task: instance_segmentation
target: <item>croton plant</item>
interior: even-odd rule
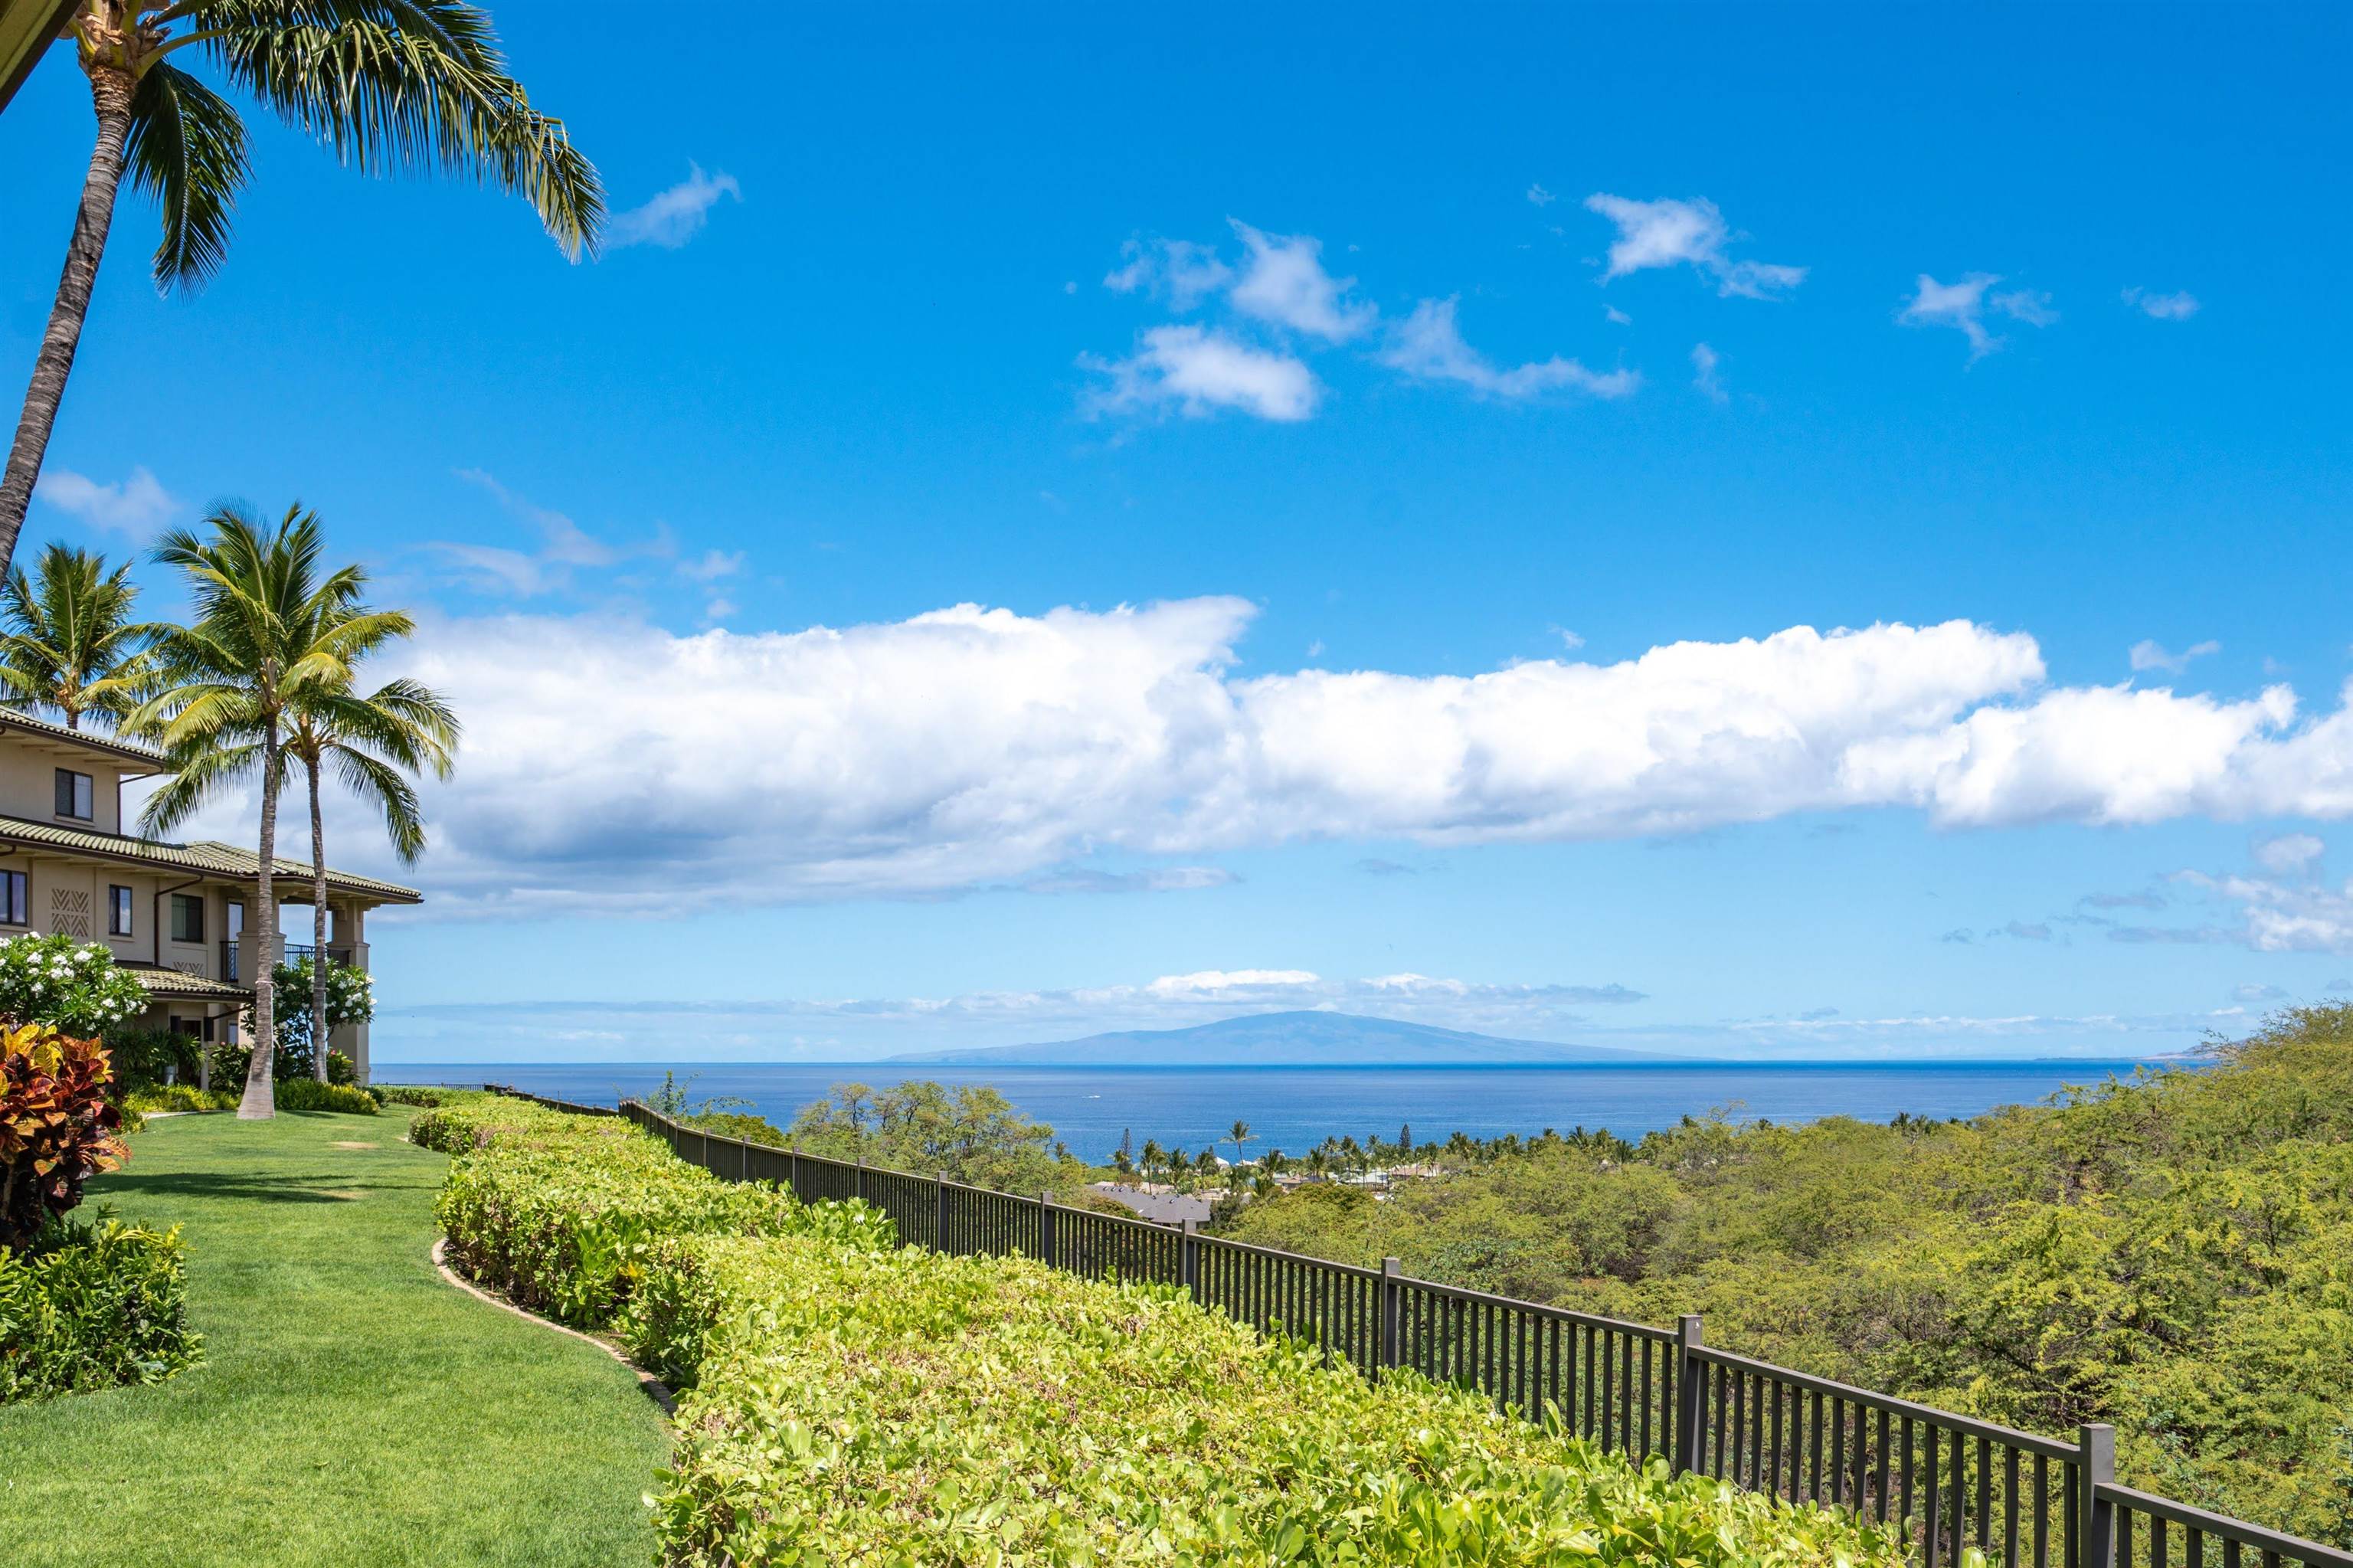
[[[40,1232],[48,1217],[73,1209],[90,1176],[119,1167],[128,1153],[119,1134],[120,1114],[104,1091],[111,1074],[108,1057],[98,1041],[66,1035],[48,1024],[0,1025],[0,1245],[21,1250]]]

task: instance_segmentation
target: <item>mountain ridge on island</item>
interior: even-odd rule
[[[1242,1015],[1187,1028],[1113,1032],[1066,1041],[899,1054],[885,1059],[894,1065],[970,1065],[1303,1066],[1441,1065],[1638,1065],[1681,1059],[1620,1049],[1506,1038],[1375,1017],[1322,1011],[1298,1011]]]

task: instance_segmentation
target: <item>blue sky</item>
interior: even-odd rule
[[[495,7],[517,70],[600,165],[627,244],[569,266],[518,204],[465,187],[359,179],[289,132],[263,127],[228,268],[203,297],[160,302],[141,275],[153,217],[126,201],[29,534],[124,549],[221,497],[311,504],[427,627],[414,661],[460,699],[473,731],[415,918],[379,929],[384,1055],[852,1055],[1326,1004],[1525,1035],[1730,1054],[2116,1054],[2179,1048],[2353,974],[2353,746],[2343,552],[2348,506],[2344,13],[2316,9],[1240,9],[1125,19],[1092,11],[788,13],[765,19],[756,75],[722,90],[708,56],[546,5]],[[0,120],[0,365],[29,366],[91,133],[81,80],[59,54]],[[343,824],[333,858],[381,868],[363,823]]]

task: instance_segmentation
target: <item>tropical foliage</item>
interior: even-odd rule
[[[1797,1128],[1697,1118],[1616,1155],[1600,1140],[1539,1139],[1436,1181],[1398,1182],[1389,1202],[1324,1182],[1247,1208],[1230,1228],[1235,1237],[1363,1264],[1394,1254],[1410,1274],[1657,1323],[1701,1311],[1709,1341],[1811,1372],[2050,1434],[2089,1421],[2115,1422],[2125,1478],[2179,1499],[2324,1541],[2353,1546],[2353,1007],[2296,1011],[2194,1067],[2152,1072],[1962,1123],[1825,1121]]]
[[[110,1068],[106,1054],[96,1041],[68,1036],[44,1024],[0,1025],[0,1250],[23,1250],[58,1217],[78,1205],[90,1176],[120,1166],[128,1152],[119,1135],[121,1115],[109,1097]]]
[[[68,936],[29,934],[0,940],[0,1020],[21,1023],[42,1023],[76,1035],[96,1035],[137,1015],[147,1006],[147,991],[134,977],[117,967],[109,949],[100,944],[79,941]]]
[[[235,203],[250,173],[244,121],[222,88],[252,100],[363,173],[437,172],[470,177],[531,201],[547,230],[569,254],[594,248],[604,213],[596,173],[572,146],[562,122],[537,111],[507,69],[486,14],[460,0],[82,0],[73,9],[68,29],[91,88],[97,134],[59,283],[0,488],[0,567],[12,555],[79,342],[123,175],[158,207],[163,228],[152,267],[160,290],[195,290],[225,260]]]
[[[0,1248],[0,1404],[75,1392],[158,1381],[197,1361],[202,1339],[188,1327],[183,1246],[176,1229],[160,1233],[102,1217],[93,1225],[53,1221],[23,1252]]]
[[[860,1082],[835,1085],[828,1097],[803,1108],[782,1139],[807,1153],[846,1161],[864,1158],[871,1164],[928,1175],[944,1172],[952,1181],[1030,1194],[1082,1183],[1085,1170],[1055,1143],[1051,1127],[1027,1118],[994,1087],[909,1081],[879,1092]]]
[[[148,801],[141,820],[149,832],[166,832],[226,789],[258,782],[260,797],[253,923],[244,935],[259,951],[276,952],[278,941],[275,875],[279,803],[287,769],[285,745],[291,707],[313,696],[350,689],[353,664],[375,647],[413,629],[408,616],[364,607],[364,573],[355,567],[325,570],[322,533],[317,516],[296,506],[270,528],[235,508],[221,508],[207,519],[208,534],[174,529],[159,541],[155,558],[186,575],[196,614],[192,625],[165,628],[155,644],[161,691],[127,718],[126,728],[158,738],[167,751],[174,775]],[[275,1039],[277,1003],[274,970],[254,976],[253,1038]],[[263,1070],[248,1074],[239,1116],[262,1118],[273,1113],[270,1063],[263,1058]]]
[[[128,579],[128,562],[109,570],[101,556],[53,543],[43,549],[34,577],[18,566],[0,587],[0,704],[25,711],[55,714],[70,728],[79,729],[86,715],[95,715],[117,721],[138,706],[153,670],[148,648],[157,630],[132,619],[138,590]]]
[[[275,1108],[283,1111],[325,1111],[343,1114],[373,1116],[379,1113],[379,1102],[364,1088],[348,1083],[329,1083],[290,1074],[274,1083]]]
[[[275,966],[274,992],[290,1000],[310,997],[322,978],[325,988],[324,1022],[328,1031],[372,1020],[375,1009],[373,978],[364,970],[329,959],[322,968],[310,956]],[[326,1075],[318,1063],[314,1044],[321,1036],[316,1027],[318,1009],[290,1005],[276,1020],[279,1072],[299,1072],[327,1082]],[[248,1033],[253,1026],[248,1012],[247,1023]]]

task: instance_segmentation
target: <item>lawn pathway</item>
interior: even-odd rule
[[[631,1372],[598,1349],[449,1287],[431,1263],[432,1204],[447,1160],[402,1141],[408,1113],[396,1107],[376,1118],[295,1113],[256,1124],[219,1115],[162,1119],[132,1139],[130,1165],[93,1184],[90,1201],[145,1224],[180,1224],[190,1247],[191,1312],[206,1342],[204,1364],[165,1383],[0,1410],[0,1563],[120,1567],[360,1564],[633,1565],[650,1561],[654,1544],[638,1499],[667,1451],[660,1414]]]

